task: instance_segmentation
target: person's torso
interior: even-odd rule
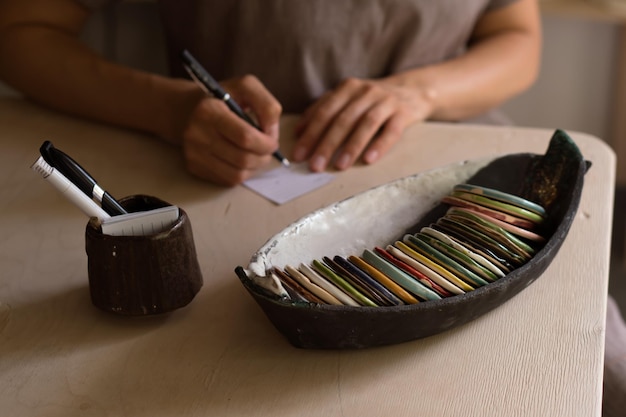
[[[172,75],[185,76],[178,56],[182,49],[189,49],[218,80],[246,74],[255,74],[279,100],[286,112],[302,112],[315,98],[347,77],[377,78],[408,69],[444,61],[463,53],[477,20],[488,8],[507,3],[512,0],[320,0],[316,1],[280,0],[229,0],[225,1],[187,0],[160,0],[161,10],[171,57]]]

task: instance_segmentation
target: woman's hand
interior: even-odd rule
[[[244,110],[250,110],[257,119],[262,131],[257,130],[232,112],[223,101],[208,96],[200,100],[192,111],[183,133],[183,149],[188,171],[197,176],[218,184],[232,186],[240,183],[251,177],[257,170],[270,162],[272,154],[278,147],[279,120],[282,109],[278,102],[255,76],[245,76],[223,82],[224,88]]]
[[[299,137],[293,155],[294,162],[309,159],[310,170],[322,171],[331,164],[336,168],[341,170],[349,168],[360,158],[366,163],[373,163],[385,154],[400,138],[405,128],[410,124],[427,119],[433,110],[429,95],[422,90],[399,85],[389,80],[367,80],[351,78],[344,81],[335,89],[326,93],[305,112],[297,130]]]
[[[412,69],[378,80],[349,79],[333,90],[325,94],[305,112],[299,131],[299,139],[292,156],[296,162],[310,158],[309,165],[314,172],[324,170],[331,162],[337,169],[347,169],[360,158],[367,163],[375,162],[399,139],[404,129],[412,123],[428,119],[447,121],[458,121],[484,113],[529,87],[536,79],[539,68],[541,37],[541,26],[537,0],[519,0],[508,5],[488,11],[478,20],[470,37],[467,52],[455,58],[427,66]]]

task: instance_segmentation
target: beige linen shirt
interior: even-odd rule
[[[409,69],[445,61],[464,53],[477,20],[487,11],[510,4],[516,0],[227,0],[219,1],[197,0],[161,0],[159,4],[170,58],[171,75],[186,77],[178,56],[183,49],[189,49],[218,81],[247,73],[256,75],[278,99],[286,112],[299,113],[323,93],[349,77],[378,78]],[[80,0],[85,4],[94,7],[107,2],[106,0]]]

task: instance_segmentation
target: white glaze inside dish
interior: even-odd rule
[[[376,187],[311,213],[295,222],[270,239],[252,257],[246,272],[253,282],[280,296],[288,296],[279,281],[267,273],[272,267],[283,268],[287,265],[297,267],[302,263],[308,264],[313,260],[336,256],[362,255],[363,250],[392,243],[413,226],[445,196],[456,184],[464,182],[496,158],[488,158],[460,162],[413,175]]]

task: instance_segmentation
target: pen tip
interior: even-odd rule
[[[286,167],[290,167],[290,161],[288,159],[284,158],[281,161],[282,164]]]

